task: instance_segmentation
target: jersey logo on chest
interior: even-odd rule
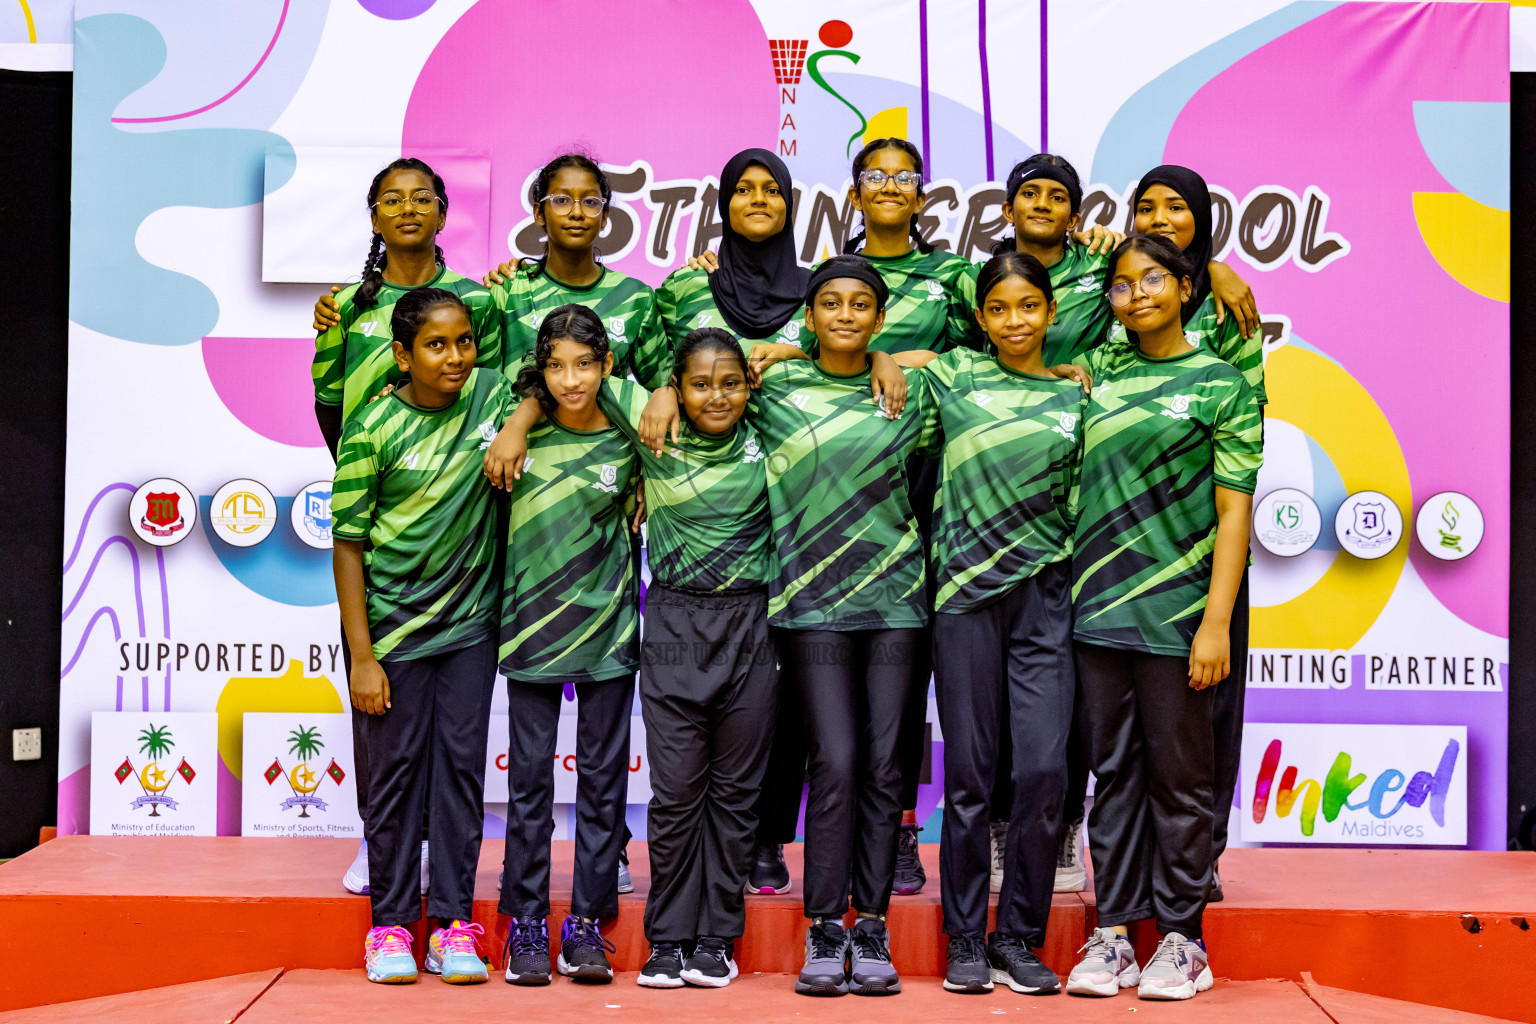
[[[401,461],[401,466],[404,470],[411,471],[415,471],[420,456],[420,452],[412,452],[405,455]]]
[[[976,392],[972,394],[973,400],[977,406],[984,407],[994,400],[994,396],[984,392]]]
[[[790,398],[791,403],[799,410],[803,411],[808,403],[808,396],[804,394],[796,394]]]
[[[1078,280],[1074,288],[1074,292],[1079,293],[1090,293],[1097,290],[1097,283],[1093,274],[1084,274]]]
[[[1079,418],[1077,413],[1060,412],[1058,416],[1058,425],[1051,429],[1069,440],[1074,440],[1074,434]]]
[[[944,297],[944,289],[942,284],[935,280],[929,280],[925,282],[928,294],[927,301],[942,301]]]
[[[625,340],[626,322],[624,318],[620,316],[612,316],[607,319],[608,332],[612,336],[612,340],[621,341]]]
[[[488,419],[478,426],[478,432],[482,440],[479,449],[485,450],[494,439],[497,432],[491,419]]]
[[[361,325],[361,332],[367,337],[371,337],[379,325],[377,321],[367,321]]]
[[[617,468],[610,464],[603,464],[599,471],[599,479],[592,484],[594,488],[610,493],[617,493],[619,489],[617,485]]]
[[[698,313],[691,322],[691,326],[696,329],[708,326],[712,320],[712,316],[708,311]]]
[[[752,463],[762,459],[764,455],[756,438],[749,438],[746,442],[744,449],[744,454],[742,459],[742,463]]]
[[[1192,396],[1186,395],[1174,395],[1168,408],[1163,410],[1163,415],[1176,419],[1187,420],[1191,418],[1189,411]]]

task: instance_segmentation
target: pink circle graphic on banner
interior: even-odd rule
[[[663,182],[717,175],[727,158],[746,147],[776,147],[779,99],[765,33],[750,3],[740,0],[689,7],[689,17],[664,17],[662,9],[619,0],[593,0],[578,7],[499,1],[477,3],[448,30],[426,62],[411,93],[402,129],[402,152],[469,149],[490,155],[492,179],[489,237],[492,262],[507,257],[512,229],[527,218],[525,185],[532,173],[555,155],[573,149],[586,150],[609,167],[630,167],[642,159],[652,168],[644,192]],[[612,266],[635,276],[657,281],[665,270],[647,262],[650,237],[637,234],[631,251]],[[652,219],[642,198],[628,200],[643,230]],[[462,263],[450,248],[448,258],[458,271],[478,276],[483,268]],[[672,267],[682,260],[675,241],[668,252]],[[566,12],[550,21],[550,11]]]

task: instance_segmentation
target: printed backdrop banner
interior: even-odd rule
[[[333,469],[312,416],[310,310],[325,275],[356,278],[364,261],[366,178],[391,154],[439,154],[453,204],[444,241],[450,265],[474,277],[501,260],[542,251],[526,188],[539,165],[573,146],[589,150],[610,170],[616,193],[601,247],[610,265],[652,283],[719,238],[718,171],[733,152],[758,145],[781,153],[795,176],[798,253],[807,263],[840,249],[859,227],[846,198],[852,154],[870,137],[905,135],[923,152],[927,181],[920,229],[934,243],[978,260],[1002,234],[1000,182],[1015,161],[1040,150],[1068,156],[1086,181],[1085,220],[1125,228],[1133,183],[1154,164],[1187,163],[1212,183],[1218,255],[1253,285],[1265,323],[1269,399],[1255,538],[1250,721],[1466,729],[1467,845],[1504,847],[1508,548],[1508,8],[1500,4],[1168,0],[1152,20],[1132,0],[771,0],[311,0],[212,5],[186,0],[79,0],[76,6],[70,395],[59,803],[61,832],[87,829],[90,713],[105,710],[218,712],[220,832],[240,831],[241,716],[247,712],[336,713],[347,708],[329,553],[299,533],[321,531],[307,496]],[[943,783],[938,756],[917,810],[932,829]],[[1447,341],[1462,372],[1444,373]]]
[[[242,836],[363,837],[357,806],[356,777],[350,714],[308,714],[247,712],[243,717]]]

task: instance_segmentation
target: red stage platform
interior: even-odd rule
[[[329,1013],[377,1014],[387,1006],[357,970],[369,913],[366,899],[345,894],[338,881],[356,846],[344,840],[62,837],[0,868],[0,948],[16,968],[0,979],[0,1010],[131,992],[159,986],[288,969],[240,1019],[287,1019],[283,1000],[325,1000]],[[1513,853],[1340,850],[1233,850],[1222,859],[1227,901],[1207,911],[1207,935],[1217,978],[1248,982],[1282,978],[1301,983],[1306,971],[1320,986],[1536,1023],[1536,855]],[[600,990],[558,985],[535,997],[498,983],[459,997],[467,1010],[621,1005],[675,1018],[673,1007],[766,1020],[806,1011],[783,980],[765,977],[797,969],[805,924],[797,894],[748,898],[748,928],[737,957],[748,983],[732,986],[725,1001],[639,990],[631,976]],[[901,1013],[925,1020],[976,1014],[988,1000],[960,1001],[940,989],[944,945],[938,896],[937,847],[923,847],[930,882],[922,896],[893,898],[889,918],[896,964],[910,980]],[[1180,1019],[1328,1020],[1296,985],[1275,989],[1218,982],[1215,995],[1201,996]],[[640,920],[647,881],[644,843],[630,845],[637,893],[621,898],[620,917],[608,927],[619,971],[635,972],[646,955]],[[1044,959],[1063,973],[1096,920],[1092,893],[1057,897]],[[491,957],[499,963],[505,923],[494,910],[502,844],[486,842],[477,879],[475,915],[488,932]],[[1094,1007],[1149,1007],[1127,996],[1113,1001],[1034,1000],[1052,1011],[1096,1019]],[[567,912],[571,843],[557,843],[554,923]],[[839,1000],[830,1017],[880,1011],[881,1001]],[[403,1001],[448,998],[426,977]],[[1005,1014],[1026,1001],[1002,994],[992,999]],[[40,940],[59,968],[40,969]],[[798,846],[787,849],[798,887]],[[1154,936],[1147,929],[1137,938],[1149,949]],[[1275,1012],[1258,1012],[1255,993]],[[63,1019],[25,1014],[16,1020]]]

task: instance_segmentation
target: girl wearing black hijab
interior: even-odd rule
[[[1190,299],[1182,305],[1186,336],[1238,370],[1245,378],[1262,413],[1267,400],[1264,385],[1261,331],[1256,329],[1244,334],[1236,316],[1217,317],[1221,302],[1213,293],[1212,270],[1223,266],[1212,262],[1212,224],[1210,194],[1204,179],[1191,169],[1177,165],[1162,165],[1145,174],[1136,188],[1134,231],[1165,236],[1182,250],[1196,270]],[[1249,578],[1245,569],[1230,620],[1231,673],[1216,689],[1212,708],[1215,766],[1213,813],[1213,865],[1227,845],[1229,816],[1237,782],[1241,746],[1249,632]],[[1223,897],[1219,875],[1214,870],[1210,901],[1220,901]],[[1110,338],[1124,331],[1117,325]]]

